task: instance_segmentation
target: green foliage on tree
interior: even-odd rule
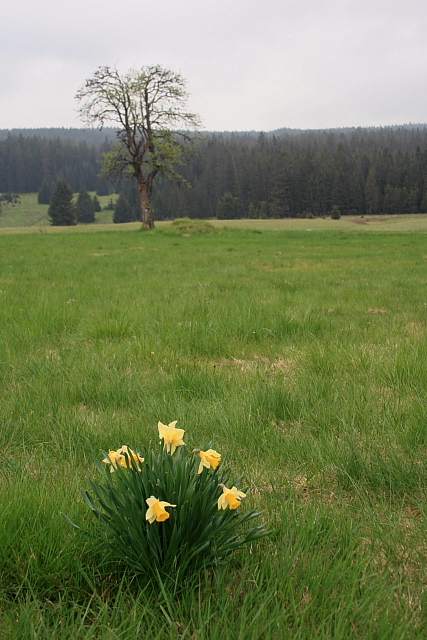
[[[76,215],[76,219],[78,223],[86,224],[95,223],[95,214],[94,203],[89,193],[86,188],[82,188],[79,192],[75,206]]]
[[[150,204],[155,176],[159,174],[175,185],[186,182],[176,171],[175,166],[183,164],[194,147],[194,135],[188,129],[195,130],[199,124],[198,116],[185,110],[188,95],[185,89],[185,81],[181,75],[156,65],[143,67],[139,70],[131,70],[121,76],[117,69],[106,66],[99,68],[77,93],[76,98],[83,103],[79,111],[84,122],[102,127],[105,122],[116,122],[119,126],[116,132],[117,144],[110,152],[104,155],[103,173],[106,178],[116,181],[125,174],[135,179],[138,185],[143,224],[150,229],[153,225],[153,212]]]
[[[48,213],[52,226],[70,226],[76,224],[76,215],[75,206],[73,200],[73,193],[71,187],[64,179],[60,178],[56,183],[51,199]]]

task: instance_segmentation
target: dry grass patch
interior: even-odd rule
[[[369,308],[368,311],[368,313],[375,315],[385,314],[389,313],[389,310],[381,308]]]
[[[411,322],[406,326],[406,330],[410,337],[420,337],[426,333],[427,328],[425,323],[419,321],[417,322]]]
[[[251,359],[234,358],[224,358],[214,361],[209,362],[214,368],[228,370],[238,369],[243,373],[261,371],[268,373],[272,376],[278,375],[288,379],[293,378],[300,368],[299,358],[284,357],[280,357],[276,360],[263,356],[256,356]]]

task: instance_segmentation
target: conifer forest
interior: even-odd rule
[[[185,178],[187,185],[177,188],[160,179],[155,186],[152,202],[157,220],[181,217],[230,219],[235,218],[273,218],[327,216],[335,206],[342,215],[371,215],[417,213],[427,213],[427,126],[410,126],[399,127],[306,131],[284,129],[267,133],[207,133],[196,143],[196,152],[188,162],[177,169]],[[36,131],[28,130],[0,131],[0,193],[39,192],[42,186],[62,178],[70,184],[74,193],[84,188],[102,195],[123,192],[129,202],[136,201],[132,183],[108,184],[99,177],[102,158],[114,143],[114,130],[94,131],[41,129]]]

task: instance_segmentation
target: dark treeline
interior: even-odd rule
[[[279,130],[269,133],[209,133],[198,144],[198,153],[185,165],[178,168],[191,187],[177,189],[157,178],[152,204],[157,219],[169,219],[186,216],[201,218],[327,216],[336,206],[342,215],[391,214],[427,212],[427,125],[401,127],[312,131]],[[22,130],[8,133],[0,142],[0,192],[36,192],[44,182],[52,183],[60,177],[66,180],[75,192],[84,188],[102,195],[107,187],[98,177],[103,152],[108,151],[114,138],[112,129],[103,132],[67,129],[28,130],[33,134],[27,138]],[[122,185],[127,199],[133,207],[129,185]]]
[[[351,129],[343,131],[310,131],[277,135],[212,135],[199,145],[199,152],[181,172],[193,188],[176,190],[164,183],[157,188],[153,203],[157,219],[187,216],[200,218],[325,216],[337,205],[342,215],[419,213],[427,211],[427,126],[377,129]]]
[[[102,153],[108,151],[111,144],[104,138],[103,144],[90,145],[85,141],[75,142],[69,139],[47,138],[38,136],[26,137],[19,135],[10,135],[5,139],[0,141],[0,192],[37,192],[44,182],[51,183],[61,177],[67,181],[75,193],[83,188],[94,190],[102,188],[99,176]]]
[[[85,142],[89,145],[100,146],[106,141],[113,142],[115,138],[115,130],[111,127],[106,127],[101,130],[97,129],[67,128],[62,127],[60,128],[0,129],[0,141],[5,140],[11,136],[22,136],[26,138],[40,137],[50,140],[58,139],[71,141],[75,143]]]

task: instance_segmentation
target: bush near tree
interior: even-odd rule
[[[258,215],[259,213],[258,217],[261,219],[267,219],[268,217],[268,213],[267,202],[265,201],[261,201],[259,204]]]
[[[259,213],[258,209],[254,204],[252,201],[249,206],[247,217],[250,219],[255,219],[259,218]]]
[[[341,213],[339,207],[336,205],[334,205],[331,212],[331,219],[337,220],[341,218]]]
[[[240,218],[241,214],[241,207],[239,198],[234,196],[230,192],[226,192],[218,201],[216,207],[216,217],[221,220],[228,219],[236,219]]]
[[[69,184],[64,179],[59,178],[55,186],[50,202],[48,213],[52,226],[71,226],[76,224],[76,213],[72,190]]]

